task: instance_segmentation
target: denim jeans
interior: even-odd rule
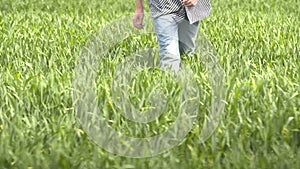
[[[159,49],[160,65],[162,69],[171,68],[172,71],[178,72],[180,68],[180,56],[187,52],[194,51],[195,47],[195,42],[198,30],[199,21],[191,25],[188,20],[184,20],[178,23],[175,21],[171,15],[164,15],[154,19],[154,26],[156,34],[158,39],[159,45]]]

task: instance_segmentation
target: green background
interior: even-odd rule
[[[203,145],[196,142],[201,129],[198,125],[187,136],[182,144],[168,152],[152,158],[134,159],[115,156],[105,151],[92,142],[84,132],[76,119],[72,99],[72,80],[75,63],[81,49],[93,33],[99,30],[101,26],[121,17],[133,14],[135,7],[135,0],[114,1],[110,0],[46,0],[25,0],[21,1],[13,0],[1,0],[0,6],[0,168],[127,168],[248,168],[300,168],[300,47],[300,2],[296,0],[226,0],[212,1],[212,12],[210,16],[201,21],[200,29],[206,34],[216,48],[220,58],[220,63],[225,71],[227,92],[223,121],[219,125],[213,136],[208,139]],[[192,66],[197,66],[198,62],[190,62]]]

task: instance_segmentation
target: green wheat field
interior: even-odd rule
[[[199,28],[207,37],[215,47],[226,78],[224,85],[226,89],[222,119],[214,133],[203,143],[198,142],[203,122],[204,116],[200,114],[199,120],[181,143],[169,151],[150,158],[128,158],[109,153],[95,143],[84,130],[77,118],[72,97],[75,66],[82,48],[101,27],[121,17],[132,15],[135,10],[135,0],[126,0],[120,1],[106,0],[3,0],[0,3],[0,168],[7,169],[15,168],[34,169],[72,168],[85,169],[168,169],[237,168],[296,169],[300,168],[300,2],[296,0],[226,0],[212,1],[212,11],[210,16],[202,20]],[[148,124],[140,131],[141,126],[121,117],[111,104],[108,85],[111,80],[114,68],[120,61],[121,55],[137,47],[132,39],[119,45],[120,52],[115,52],[115,58],[106,58],[104,64],[99,66],[98,91],[98,99],[104,102],[104,113],[112,127],[131,136],[145,137],[162,133],[170,127],[176,118],[176,113],[172,113],[178,105],[176,83],[169,81],[169,77],[158,70],[147,70],[137,73],[135,84],[131,84],[132,103],[139,104],[142,92],[150,92],[151,84],[163,83],[165,92],[174,96],[166,100],[170,107],[159,120]],[[209,86],[209,78],[201,61],[187,58],[182,61],[193,69],[200,92],[202,113],[211,106],[211,90]],[[141,39],[151,45],[157,45],[154,35]],[[150,11],[145,0],[146,11]],[[143,103],[148,103],[146,98]]]

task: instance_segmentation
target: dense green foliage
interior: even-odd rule
[[[153,158],[139,159],[133,159],[115,156],[105,151],[92,142],[84,132],[76,119],[72,101],[72,82],[74,67],[80,51],[91,35],[103,25],[117,18],[134,13],[134,0],[117,1],[109,0],[102,1],[98,0],[7,0],[0,3],[0,140],[0,168],[162,168],[300,168],[300,47],[300,4],[298,0],[251,0],[247,1],[237,0],[230,0],[212,1],[213,10],[210,16],[201,22],[201,29],[209,38],[215,46],[220,57],[220,63],[225,71],[227,92],[223,119],[213,136],[208,139],[204,144],[200,144],[196,141],[201,129],[201,121],[188,135],[182,144],[168,152]],[[199,76],[205,76],[205,72],[201,72],[201,64],[192,61],[188,63],[197,70]],[[209,97],[203,96],[205,103],[209,103]],[[199,86],[205,86],[206,81],[200,82]]]

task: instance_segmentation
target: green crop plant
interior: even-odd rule
[[[109,0],[102,1],[96,0],[40,0],[7,0],[0,3],[0,168],[105,168],[114,169],[137,168],[231,168],[300,168],[300,26],[300,4],[298,0],[285,1],[281,0],[230,0],[212,1],[212,11],[209,17],[201,21],[200,30],[205,33],[215,47],[226,76],[226,95],[224,112],[220,123],[212,136],[202,144],[198,142],[204,115],[199,115],[199,121],[187,135],[180,145],[163,154],[150,158],[135,159],[117,156],[107,152],[92,141],[82,128],[76,116],[72,99],[73,88],[72,84],[75,65],[82,48],[93,34],[103,26],[117,19],[134,13],[134,0],[117,1]],[[116,129],[131,135],[145,137],[161,133],[171,125],[177,115],[166,111],[165,116],[151,123],[142,126],[143,131],[136,131],[140,126],[125,119],[110,105],[109,84],[113,76],[114,67],[129,51],[135,51],[137,46],[135,38],[150,39],[148,45],[156,45],[154,36],[147,35],[146,37],[129,37],[110,50],[117,57],[106,59],[99,67],[99,78],[97,82],[98,97],[105,101],[105,115],[109,118],[108,122]],[[147,98],[134,93],[143,90],[150,93],[152,89],[147,87],[162,83],[162,90],[175,96],[167,101],[177,109],[176,90],[171,88],[177,84],[169,80],[157,68],[139,72],[129,88],[132,89],[132,101],[137,105],[141,102],[145,108],[148,104]],[[196,59],[183,59],[183,62],[191,67],[195,73],[195,79],[200,90],[201,106],[200,111],[204,113],[211,100],[209,81],[202,62]],[[112,72],[101,72],[101,66]]]

